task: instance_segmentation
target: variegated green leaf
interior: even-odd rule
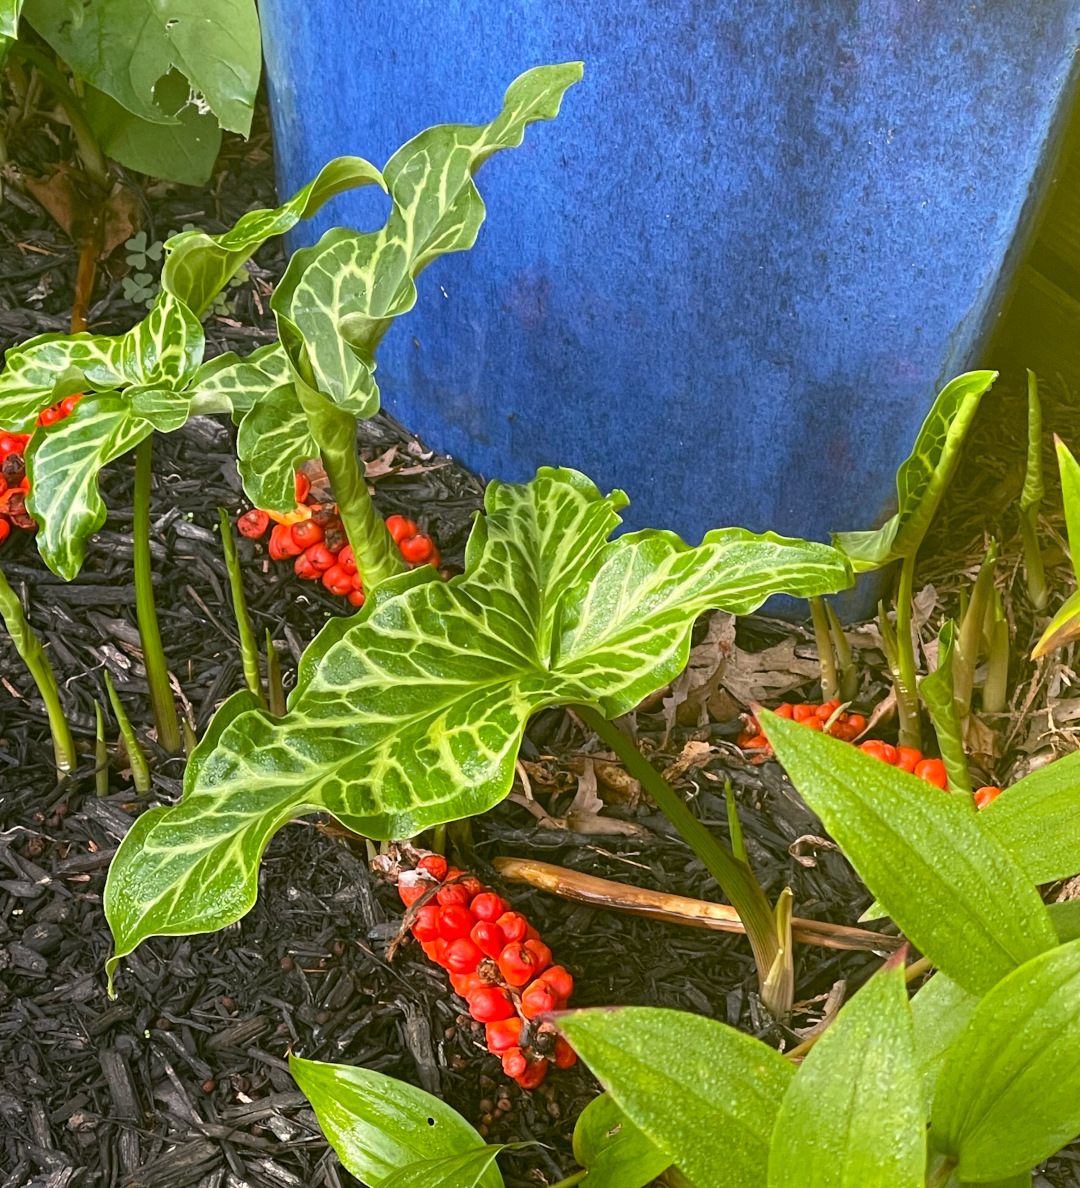
[[[35,433],[27,449],[26,457],[31,486],[26,508],[38,523],[37,545],[49,568],[68,581],[75,577],[83,563],[87,538],[103,524],[107,512],[98,490],[98,474],[103,467],[128,451],[154,430],[152,421],[135,413],[129,400],[116,393],[100,393],[83,398],[69,417]],[[148,405],[159,393],[146,393]]]
[[[189,774],[185,797],[135,843],[124,842],[110,870],[107,910],[121,956],[150,934],[211,930],[239,917],[254,901],[259,856],[272,833],[295,814],[323,808],[356,831],[378,838],[411,836],[427,826],[484,811],[509,792],[520,739],[530,714],[547,705],[588,701],[613,717],[676,675],[686,663],[693,620],[706,607],[752,609],[773,593],[821,594],[850,585],[852,575],[843,557],[830,547],[735,531],[715,533],[694,550],[669,533],[640,533],[605,544],[626,498],[619,491],[605,499],[587,479],[572,471],[543,469],[528,485],[492,483],[468,546],[465,573],[447,584],[429,566],[381,584],[358,617],[332,619],[306,653],[286,718],[244,712],[231,719]]]
[[[39,336],[7,352],[4,369],[0,376],[0,428],[23,433],[32,430],[39,412],[63,396],[82,391],[113,391],[133,385],[178,389],[184,387],[201,362],[204,346],[203,328],[186,307],[170,295],[162,293],[147,317],[124,335],[114,336],[52,334]]]
[[[897,475],[898,511],[880,530],[835,533],[832,542],[849,556],[857,572],[876,569],[917,550],[959,463],[961,448],[982,397],[997,378],[997,371],[974,371],[953,379],[939,394],[921,429],[912,453],[901,466]]]
[[[295,472],[301,462],[319,456],[319,449],[309,431],[307,419],[297,397],[294,385],[290,382],[277,385],[259,399],[241,421],[237,438],[238,464],[246,495],[256,507],[287,514],[296,507]]]
[[[349,189],[371,184],[385,188],[382,176],[372,164],[358,157],[344,156],[330,161],[315,178],[278,208],[248,211],[227,233],[212,236],[198,230],[180,233],[165,242],[166,257],[161,276],[162,288],[180,298],[197,316],[202,316],[219,293],[253,253],[271,237],[286,233],[302,219],[310,217],[329,199]]]
[[[556,117],[565,91],[583,75],[580,62],[535,68],[519,77],[508,89],[501,114],[487,126],[443,125],[426,130],[396,152],[382,173],[394,204],[386,225],[378,232],[358,233],[339,228],[327,233],[315,247],[295,254],[271,302],[275,312],[295,325],[305,343],[315,387],[339,402],[350,400],[372,366],[374,349],[393,318],[411,309],[416,297],[414,277],[437,256],[471,247],[485,216],[485,208],[472,175],[495,152],[520,145],[527,124]],[[298,360],[283,329],[281,336],[296,364]]]
[[[178,387],[194,373],[201,363],[204,349],[204,333],[200,322],[181,300],[163,291],[158,296],[149,314],[123,337],[122,369],[129,384],[156,384]]]
[[[237,422],[260,400],[280,384],[291,382],[292,373],[287,356],[279,343],[273,343],[241,358],[231,352],[204,363],[193,375],[187,390],[192,402],[191,415],[228,413]]]
[[[4,370],[0,373],[0,427],[10,432],[30,432],[34,427],[38,414],[62,395],[72,394],[83,389],[97,391],[113,390],[130,382],[124,370],[124,336],[104,336],[83,333],[74,335],[48,334],[35,337],[6,353]]]

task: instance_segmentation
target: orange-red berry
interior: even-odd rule
[[[919,763],[914,769],[914,773],[917,777],[942,789],[946,789],[948,784],[947,773],[942,759],[927,759]]]
[[[433,853],[422,857],[417,864],[417,869],[424,871],[437,881],[441,881],[446,878],[448,863],[443,855]]]
[[[475,924],[475,920],[468,908],[461,904],[452,904],[441,907],[439,919],[439,933],[444,940],[451,941],[460,938],[468,938]]]
[[[984,808],[999,796],[1001,795],[1002,789],[996,786],[984,786],[976,790],[974,794],[975,805],[979,809]]]

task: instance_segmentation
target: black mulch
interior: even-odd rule
[[[268,847],[257,906],[240,924],[208,936],[148,942],[122,964],[115,1002],[107,999],[103,969],[111,947],[101,905],[107,864],[140,802],[116,764],[109,798],[94,797],[91,754],[94,699],[104,701],[102,670],[107,667],[142,733],[149,725],[130,574],[131,459],[111,467],[102,484],[109,515],[76,582],[64,584],[47,572],[25,534],[3,546],[2,563],[49,648],[85,758],[75,779],[56,784],[42,706],[6,637],[0,643],[0,955],[0,1186],[291,1187],[350,1184],[287,1071],[286,1053],[371,1067],[439,1093],[496,1141],[537,1140],[541,1145],[501,1161],[509,1185],[553,1183],[575,1169],[569,1143],[575,1117],[597,1088],[583,1068],[555,1073],[532,1095],[506,1080],[438,969],[407,944],[390,965],[384,957],[401,915],[396,893],[369,874],[363,850],[309,821],[288,825]],[[499,883],[487,864],[496,855],[534,856],[626,882],[713,899],[718,888],[661,815],[645,810],[633,816],[649,832],[631,839],[538,830],[530,814],[509,802],[474,823],[475,867],[528,914],[577,981],[576,1004],[646,1003],[701,1012],[765,1036],[748,946],[743,939],[604,912]],[[242,679],[223,563],[213,528],[219,504],[234,513],[244,507],[227,425],[206,418],[157,443],[153,510],[159,605],[165,648],[199,729]],[[776,766],[717,762],[708,771],[734,780],[751,860],[772,896],[789,884],[797,914],[852,924],[870,898],[841,855],[826,851],[808,868],[787,853],[796,838],[823,832]],[[76,262],[73,248],[26,199],[0,204],[0,346],[43,330],[64,329]],[[363,454],[372,459],[394,445],[413,473],[377,481],[379,510],[409,514],[432,532],[449,564],[460,563],[471,515],[480,504],[482,485],[453,462],[429,453],[389,417],[381,414],[362,428]],[[223,174],[203,192],[169,191],[150,201],[157,237],[190,221],[213,231],[274,198],[268,139],[226,149]],[[345,611],[344,603],[266,559],[262,545],[240,542],[256,631],[270,627],[293,675],[300,650],[329,615]],[[248,351],[273,337],[267,294],[284,261],[280,243],[262,250],[232,314],[207,323],[212,350]],[[873,956],[799,947],[797,997],[815,1000],[843,978],[852,991],[879,963]],[[119,332],[143,313],[122,296],[122,250],[101,280],[91,328]],[[530,725],[526,756],[571,754],[582,740],[569,716],[549,710]],[[695,770],[686,779],[696,812],[727,838],[722,784]],[[180,795],[181,763],[157,755],[153,798],[171,802]],[[1041,1184],[1077,1183],[1061,1160]],[[676,755],[688,732],[676,731],[667,750]]]

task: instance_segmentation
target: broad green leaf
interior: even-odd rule
[[[311,1103],[324,1134],[349,1172],[370,1185],[379,1185],[403,1167],[415,1162],[491,1150],[468,1122],[443,1101],[407,1083],[364,1068],[309,1061],[289,1055],[290,1072]],[[503,1181],[497,1169],[491,1166],[481,1179],[484,1188],[501,1188]]]
[[[444,125],[427,129],[396,152],[382,173],[393,203],[389,219],[379,232],[358,233],[339,228],[327,233],[316,247],[295,254],[271,302],[276,314],[296,327],[305,345],[312,385],[339,403],[352,400],[359,387],[377,400],[377,390],[366,375],[372,369],[374,349],[394,317],[411,310],[416,298],[414,279],[437,256],[471,247],[485,216],[485,207],[473,180],[474,173],[494,152],[520,146],[527,124],[556,117],[565,91],[582,77],[581,62],[530,69],[509,86],[500,116],[486,126]],[[300,362],[283,327],[279,330],[295,366]],[[370,403],[370,411],[357,411],[358,416],[372,415],[378,403]]]
[[[187,392],[192,402],[191,415],[228,413],[237,422],[273,389],[282,384],[291,382],[292,374],[287,357],[279,343],[273,343],[241,358],[231,352],[217,357],[205,363],[192,375]]]
[[[237,437],[238,466],[246,495],[256,507],[284,513],[295,509],[295,471],[303,461],[319,456],[320,451],[309,430],[308,422],[292,381],[274,387],[258,400],[241,421]]]
[[[1027,873],[1032,883],[1040,884],[1068,877],[1080,872],[1080,752],[1073,752],[1035,770],[1008,788],[977,815],[979,824],[1004,847]]]
[[[68,581],[74,578],[83,564],[87,538],[103,524],[107,513],[98,489],[99,471],[153,432],[153,421],[135,413],[129,400],[115,393],[100,393],[83,398],[70,416],[34,433],[26,452],[27,471],[31,482],[26,508],[38,523],[37,546],[48,567]]]
[[[103,91],[87,86],[84,104],[86,117],[104,153],[128,169],[188,185],[203,186],[209,179],[220,148],[222,134],[220,124],[213,114],[186,103],[175,113],[178,122],[167,124],[149,121],[131,112]]]
[[[1026,1171],[1005,1178],[978,1182],[978,1188],[1031,1188],[1032,1180],[1032,1172]],[[946,1183],[945,1188],[974,1188],[974,1182],[952,1178]]]
[[[6,351],[4,368],[0,375],[0,427],[11,432],[29,432],[34,428],[38,414],[55,401],[59,385],[66,389],[65,394],[77,393],[82,385],[89,391],[113,390],[130,382],[124,370],[124,336],[102,336],[85,333],[66,335],[50,333],[33,338]]]
[[[954,621],[950,619],[943,624],[939,632],[938,667],[920,681],[919,690],[932,719],[941,755],[947,771],[950,792],[971,796],[972,791],[958,710],[954,697],[953,665],[956,630]]]
[[[979,997],[964,990],[939,971],[911,999],[911,1012],[914,1031],[915,1056],[920,1078],[926,1116],[928,1119],[938,1077],[950,1046],[966,1025],[979,1001]]]
[[[879,568],[917,550],[959,463],[961,448],[982,397],[997,378],[997,371],[974,371],[953,379],[939,394],[919,433],[912,453],[901,466],[897,475],[898,511],[880,530],[835,533],[832,542],[849,556],[857,572]]]
[[[1080,940],[1045,952],[1003,979],[980,1001],[963,1032],[950,1048],[936,1090],[931,1119],[931,1137],[936,1148],[958,1160],[957,1173],[961,1179],[983,1181],[1020,1174],[1041,1162],[1080,1133]]]
[[[922,1188],[926,1163],[925,1115],[916,1066],[913,1032],[902,963],[880,971],[850,1000],[808,1054],[784,1096],[771,1141],[768,1170],[768,1188]]]
[[[497,1156],[501,1150],[506,1149],[505,1145],[493,1145],[466,1153],[413,1163],[399,1170],[387,1179],[380,1182],[378,1188],[474,1188],[483,1182],[485,1174],[498,1173],[494,1165]],[[502,1183],[501,1175],[498,1182]]]
[[[254,901],[259,857],[270,835],[294,814],[321,809],[368,837],[406,837],[431,825],[484,811],[509,793],[521,736],[531,714],[548,705],[585,702],[600,706],[609,718],[625,712],[686,667],[693,620],[709,607],[749,610],[774,592],[819,593],[846,587],[851,577],[843,557],[827,546],[731,531],[714,534],[694,550],[669,533],[640,533],[605,544],[626,498],[620,491],[604,499],[588,479],[573,471],[542,469],[530,484],[492,483],[467,548],[465,573],[446,584],[430,566],[382,583],[357,617],[332,619],[307,651],[285,718],[242,713],[221,735],[214,752],[188,784],[184,798],[135,855],[122,845],[109,873],[143,923],[114,932],[120,954],[151,933],[215,929],[240,916]],[[209,880],[215,892],[193,900]]]
[[[286,233],[302,219],[310,217],[329,199],[350,189],[371,184],[385,188],[382,176],[374,166],[361,158],[348,156],[337,158],[328,163],[315,178],[278,208],[250,210],[226,233],[214,236],[196,230],[181,233],[166,240],[161,282],[165,290],[174,294],[200,316],[208,309],[214,298],[257,249],[271,237]]]
[[[255,0],[110,0],[106,3],[83,4],[75,0],[26,0],[24,11],[27,20],[77,74],[111,96],[132,113],[156,124],[174,124],[177,118],[164,111],[157,100],[157,83],[174,68],[183,74],[227,130],[249,134],[261,65],[261,43]]]
[[[639,1007],[574,1011],[561,1016],[558,1025],[621,1110],[699,1188],[765,1188],[770,1138],[784,1094],[795,1075],[794,1066],[776,1051],[752,1037],[716,1021],[678,1011]]]
[[[1054,615],[1038,641],[1031,654],[1031,660],[1037,660],[1057,649],[1075,641],[1080,637],[1080,590],[1077,590],[1066,600]]]
[[[972,993],[983,994],[1013,969],[1058,943],[1048,913],[1028,875],[980,823],[969,802],[941,791],[838,740],[806,730],[801,725],[761,711],[762,728],[801,796],[819,817],[862,878],[906,936],[954,981]]]
[[[610,1094],[605,1093],[593,1099],[579,1115],[573,1135],[574,1157],[581,1166],[588,1169],[588,1188],[643,1188],[668,1167],[671,1161],[619,1108]]]

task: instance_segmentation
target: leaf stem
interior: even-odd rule
[[[151,781],[149,769],[146,757],[129,717],[119,698],[108,668],[103,670],[106,689],[112,710],[117,722],[120,734],[128,759],[132,775],[132,781],[137,792],[141,794],[151,791]]]
[[[103,710],[100,702],[95,698],[95,789],[97,797],[103,797],[109,795],[109,764]]]
[[[897,662],[894,674],[899,720],[899,745],[921,749],[921,729],[917,688],[917,671],[912,632],[912,615],[915,550],[903,557],[897,600],[896,640],[897,644]]]
[[[1046,610],[1049,602],[1049,591],[1046,582],[1044,564],[1036,527],[1038,511],[1037,507],[1029,510],[1020,510],[1019,521],[1025,563],[1025,567],[1029,597],[1034,609],[1041,612]]]
[[[395,543],[371,499],[356,448],[356,420],[352,413],[335,405],[329,398],[298,379],[296,389],[327,473],[344,527],[367,592],[389,578],[404,572],[407,568]]]
[[[243,672],[248,689],[257,696],[263,705],[267,705],[260,672],[259,653],[243,587],[242,572],[232,532],[231,520],[224,508],[219,508],[219,522],[223,549],[230,585],[234,613],[240,645]]]
[[[153,434],[140,441],[135,450],[136,458],[133,517],[134,577],[136,600],[136,613],[158,741],[167,754],[176,754],[180,749],[181,743],[178,719],[161,639],[153,588],[150,543],[150,504],[152,469]]]
[[[748,864],[740,861],[694,815],[678,793],[671,787],[621,731],[592,706],[578,705],[573,708],[586,727],[596,733],[619,758],[629,773],[638,780],[713,876],[743,921],[753,951],[761,985],[764,986],[780,950],[775,916],[764,892]]]
[[[925,1183],[927,1188],[943,1188],[948,1182],[957,1165],[957,1160],[951,1156],[940,1156],[938,1162],[928,1169]]]
[[[61,703],[58,686],[51,664],[39,639],[27,620],[19,598],[0,570],[0,615],[17,650],[30,672],[44,703],[49,722],[57,768],[61,776],[69,773],[76,766],[76,751],[74,741]]]
[[[832,701],[839,693],[839,682],[828,618],[823,599],[819,596],[809,598],[810,609],[821,676],[822,701]]]
[[[273,715],[279,717],[284,716],[287,710],[287,702],[282,677],[280,658],[273,641],[272,633],[269,626],[266,630],[267,681],[268,702],[270,711]]]

